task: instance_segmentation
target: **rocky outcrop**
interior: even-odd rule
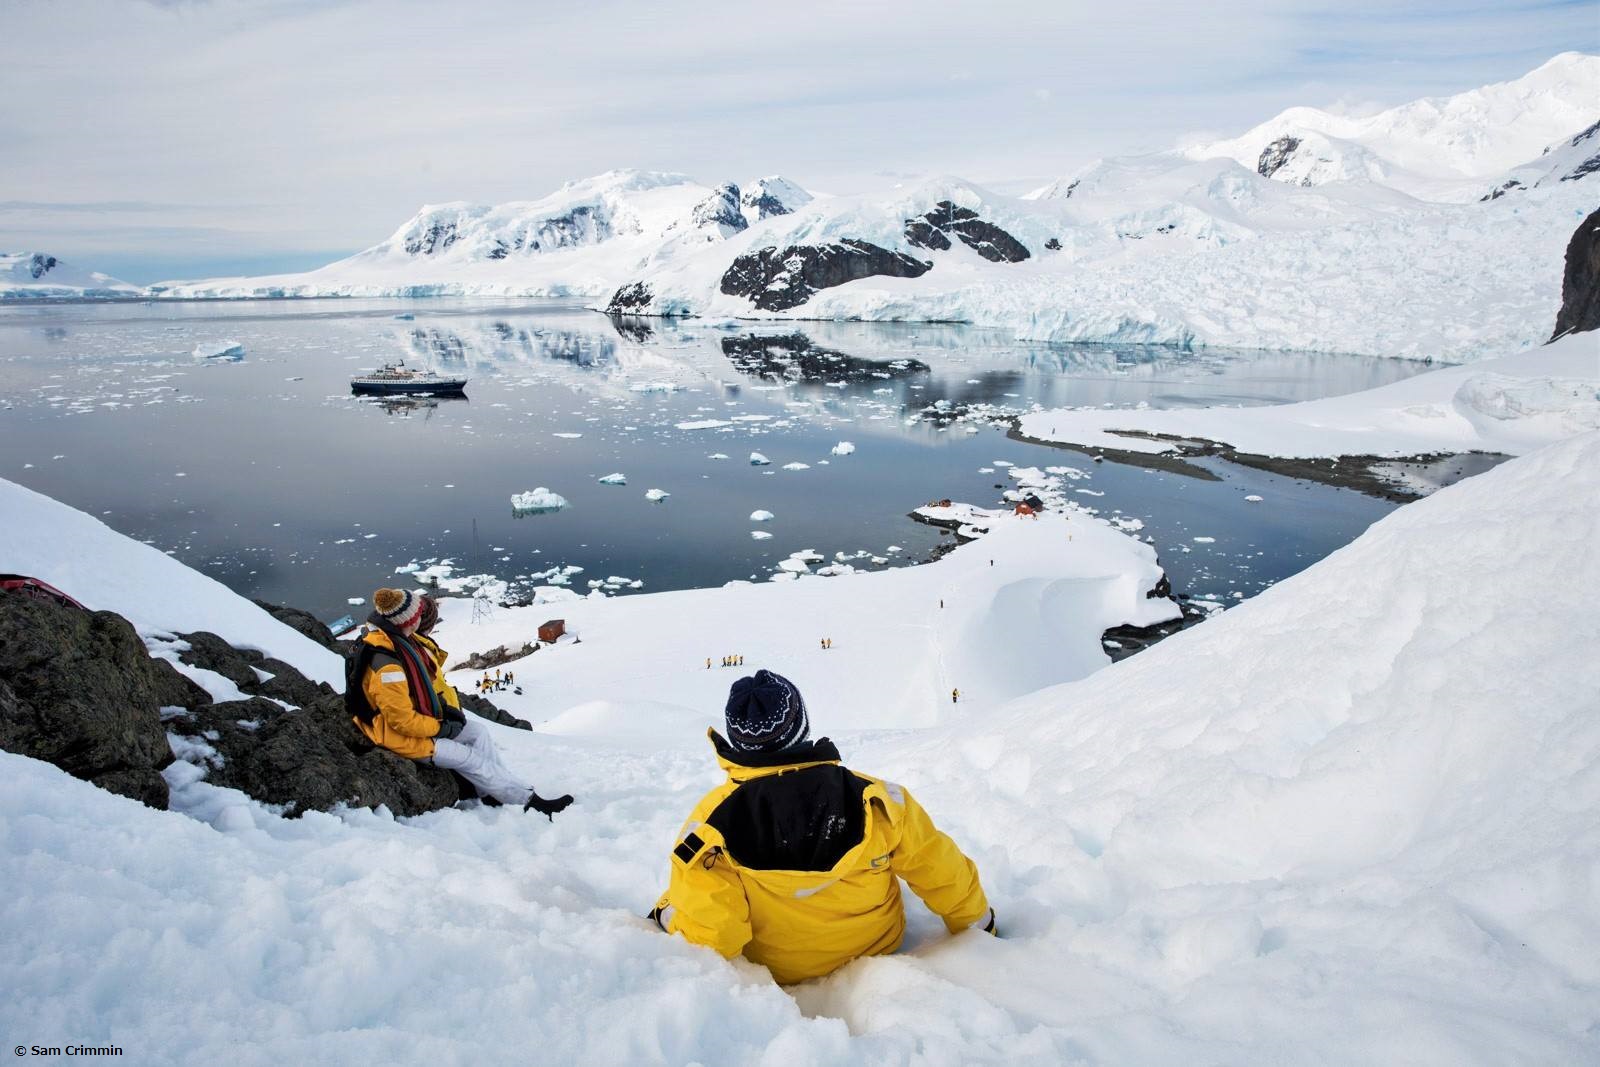
[[[607,307],[607,313],[614,316],[641,313],[647,310],[653,298],[653,293],[649,285],[643,282],[635,282],[621,287],[614,293]]]
[[[975,211],[955,205],[952,201],[944,200],[935,205],[934,209],[917,218],[906,220],[904,234],[906,240],[913,246],[942,251],[951,249],[951,235],[991,262],[1019,262],[1030,257],[1029,250],[1003,229],[982,219]]]
[[[260,600],[253,600],[253,602],[281,622],[305,636],[331,650],[337,651],[340,646],[324,623],[314,615],[299,609],[273,604]]]
[[[767,336],[736,335],[721,339],[723,353],[741,372],[767,381],[780,382],[864,382],[925,374],[929,369],[928,365],[914,359],[883,361],[864,359],[814,345],[805,334]]]
[[[693,225],[697,228],[716,231],[723,238],[747,229],[748,224],[740,206],[740,191],[738,186],[732,183],[724,183],[694,208],[691,217]]]
[[[411,255],[432,255],[447,249],[459,239],[458,228],[454,222],[439,222],[431,225],[421,232],[410,237],[403,243],[404,250]]]
[[[0,748],[47,761],[84,780],[158,808],[167,807],[170,792],[161,771],[174,761],[174,745],[204,770],[209,784],[238,789],[291,815],[341,805],[388,808],[397,815],[418,814],[454,804],[463,794],[454,775],[377,749],[356,729],[345,710],[343,696],[325,684],[311,682],[290,665],[251,650],[235,649],[213,633],[184,634],[167,646],[183,663],[217,673],[240,690],[245,699],[218,702],[165,659],[152,657],[134,628],[120,616],[12,594],[0,594]],[[476,697],[466,703],[492,721],[528,727]]]
[[[1596,210],[1581,222],[1570,240],[1566,250],[1562,305],[1557,316],[1552,340],[1568,334],[1600,329],[1600,210]]]
[[[200,705],[168,720],[166,727],[204,752],[209,747],[216,757],[199,757],[209,784],[241,791],[261,802],[279,806],[290,818],[313,810],[328,811],[341,804],[353,807],[386,807],[397,816],[414,815],[450,806],[463,796],[456,779],[446,771],[396,756],[372,745],[352,724],[340,695],[329,695],[292,711],[264,698]]]
[[[1263,177],[1270,178],[1286,164],[1287,164],[1301,144],[1301,139],[1293,136],[1283,136],[1269,143],[1263,150],[1258,160],[1257,171]]]
[[[873,276],[915,278],[930,270],[933,264],[857,239],[848,239],[825,245],[791,245],[784,248],[768,247],[736,257],[719,281],[722,294],[747,297],[759,309],[771,311],[787,310],[804,304],[816,292]]]
[[[58,261],[55,257],[41,254],[34,254],[29,263],[28,272],[33,280],[38,280],[46,273],[57,266]]]
[[[0,594],[0,675],[6,690],[0,697],[0,748],[52,763],[76,777],[158,808],[166,807],[168,790],[160,771],[173,760],[161,722],[160,708],[203,703],[211,698],[165,663],[151,658],[131,624],[112,612],[94,612],[17,595]]]

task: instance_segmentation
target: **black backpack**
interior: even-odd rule
[[[377,709],[370,704],[364,690],[364,679],[376,655],[384,651],[363,640],[358,642],[355,650],[346,658],[345,690],[344,694],[346,711],[353,717],[369,725],[377,715]]]

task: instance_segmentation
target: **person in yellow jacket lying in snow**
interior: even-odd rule
[[[768,968],[777,982],[786,984],[825,975],[858,957],[894,952],[906,929],[900,886],[901,879],[956,933],[972,927],[995,933],[995,920],[973,864],[901,785],[847,770],[834,743],[825,738],[810,742],[807,710],[796,686],[778,674],[761,670],[733,684],[726,709],[727,737],[707,731],[728,780],[701,799],[680,832],[672,855],[669,887],[649,916],[663,929],[731,957],[739,954]]]

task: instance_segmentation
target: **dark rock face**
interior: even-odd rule
[[[1060,240],[1057,238],[1053,237],[1046,241],[1045,247],[1047,250],[1054,251],[1059,251],[1062,247]]]
[[[178,636],[191,647],[176,654],[183,663],[220,673],[249,696],[261,696],[300,706],[309,704],[334,692],[324,683],[312,683],[287,663],[268,657],[257,651],[236,649],[214,634],[202,631]],[[263,680],[262,674],[271,675]]]
[[[748,223],[740,208],[740,191],[738,186],[732,183],[724,183],[693,209],[692,218],[694,226],[702,228],[719,228],[724,237],[747,229]]]
[[[915,219],[906,220],[904,237],[913,246],[943,251],[951,248],[951,234],[991,262],[1019,262],[1030,257],[1029,250],[1003,229],[982,219],[975,211],[957,206],[950,200],[938,202],[934,209]]]
[[[1552,340],[1567,334],[1600,329],[1600,210],[1596,210],[1580,222],[1566,250],[1562,305],[1557,316]]]
[[[1524,184],[1516,179],[1510,179],[1478,199],[1480,203],[1498,199],[1510,192],[1524,188]]]
[[[534,253],[597,243],[610,237],[613,232],[606,216],[591,205],[579,205],[563,215],[544,219],[530,225],[524,225],[506,238],[497,239],[486,255],[492,259],[503,259],[512,253]]]
[[[260,600],[252,601],[284,624],[329,649],[337,651],[340,647],[326,625],[314,615],[296,608],[271,604]]]
[[[533,728],[531,723],[510,714],[499,708],[486,698],[474,693],[459,693],[461,707],[488,721],[514,728],[529,731]]]
[[[435,223],[421,234],[409,238],[404,245],[405,252],[412,255],[431,255],[445,250],[459,239],[459,234],[455,223]]]
[[[151,658],[131,625],[115,613],[86,611],[21,596],[0,594],[0,677],[7,685],[0,703],[0,748],[50,762],[76,777],[158,808],[165,808],[169,790],[159,771],[173,760],[160,719],[160,707],[206,701],[210,698],[166,663]]]
[[[758,220],[790,214],[793,210],[780,199],[768,192],[763,191],[754,195],[747,193],[741,199],[741,204],[746,210],[754,212]]]
[[[768,381],[781,382],[806,381],[816,382],[837,381],[862,382],[926,374],[929,366],[915,359],[884,361],[864,359],[814,345],[805,334],[797,334],[774,336],[730,336],[720,340],[724,355],[743,373]]]
[[[653,299],[653,292],[645,282],[635,282],[621,287],[615,292],[608,305],[607,312],[613,316],[640,312],[647,308]]]
[[[1579,180],[1600,170],[1600,151],[1597,151],[1576,165],[1559,179],[1563,182]],[[1587,142],[1600,142],[1600,120],[1570,139],[1569,146],[1575,148]]]
[[[31,257],[29,269],[30,276],[35,280],[41,278],[45,273],[57,266],[58,262],[55,257],[40,254],[36,254]]]
[[[1296,150],[1300,147],[1301,139],[1291,136],[1284,136],[1273,141],[1264,148],[1258,160],[1257,172],[1264,177],[1270,178],[1290,160]]]
[[[818,291],[873,276],[917,278],[932,268],[932,264],[861,240],[847,239],[828,245],[792,245],[783,249],[770,247],[738,256],[720,279],[721,293],[746,297],[762,310],[785,310],[802,305]]]
[[[327,811],[340,804],[373,808],[385,805],[396,815],[413,815],[450,806],[461,797],[455,779],[444,770],[396,756],[372,745],[358,732],[345,711],[342,696],[334,694],[291,712],[264,698],[196,706],[187,714],[170,719],[166,726],[175,733],[210,745],[222,759],[208,762],[206,781],[218,786],[238,789],[261,802],[283,806],[285,815],[296,816],[312,810]]]

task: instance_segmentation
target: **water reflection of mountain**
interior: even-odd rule
[[[608,317],[613,327],[622,338],[637,343],[645,343],[654,336],[655,330],[650,320],[638,316],[620,315],[613,314]]]
[[[550,360],[590,367],[613,363],[616,352],[616,340],[597,330],[588,331],[520,326],[501,320],[460,330],[430,326],[401,332],[399,342],[412,356],[429,365],[442,366],[492,367]]]
[[[746,335],[723,337],[720,342],[723,353],[742,373],[767,381],[866,383],[927,374],[929,366],[918,359],[907,357],[885,360],[865,359],[816,345],[803,332],[783,335],[753,336]]]

